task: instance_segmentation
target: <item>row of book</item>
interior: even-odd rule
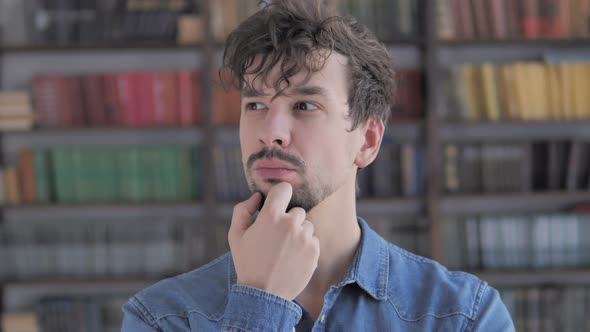
[[[75,296],[71,295],[55,296],[43,296],[37,300],[34,308],[29,308],[29,311],[7,312],[0,315],[0,329],[5,332],[78,332],[82,331],[91,332],[111,332],[120,331],[123,318],[123,313],[121,308],[132,294],[107,294],[100,296],[95,295],[89,296]]]
[[[199,9],[195,1],[183,0],[165,0],[161,1],[143,0],[119,0],[97,1],[62,0],[58,1],[46,0],[23,0],[19,1],[1,1],[0,22],[5,32],[3,40],[5,45],[15,46],[38,45],[85,45],[122,43],[127,41],[176,42],[180,17],[187,15],[200,15]]]
[[[386,139],[381,147],[380,152],[375,161],[369,166],[359,172],[359,198],[388,198],[396,196],[412,197],[422,194],[425,190],[425,151],[423,146],[411,143],[393,144]],[[219,200],[226,201],[235,201],[247,199],[251,195],[245,178],[240,146],[236,144],[224,144],[214,148],[216,186]]]
[[[128,72],[74,75],[38,74],[32,78],[32,91],[35,104],[36,122],[39,128],[60,127],[64,128],[77,127],[179,127],[196,126],[201,124],[200,86],[201,85],[199,72],[184,70],[180,71],[138,72]],[[220,97],[218,101],[226,100]],[[224,105],[218,105],[220,110]]]
[[[24,91],[0,91],[0,131],[15,130],[27,130],[32,128],[34,122],[33,107],[31,97],[29,93]]]
[[[188,236],[185,221],[170,218],[160,219],[148,218],[144,220],[96,220],[90,218],[86,220],[70,220],[48,221],[22,220],[0,224],[0,280],[20,280],[48,278],[95,278],[142,276],[160,276],[173,274],[184,270],[188,255],[186,248]],[[191,259],[202,256],[206,253],[191,252]]]
[[[127,72],[77,75],[39,74],[32,79],[32,92],[35,103],[36,123],[39,128],[104,127],[175,127],[198,126],[202,124],[201,87],[201,76],[199,72],[184,70],[181,71]],[[395,102],[392,111],[392,121],[396,120],[421,117],[423,113],[422,94],[422,72],[416,69],[402,69],[397,74],[398,85]],[[215,78],[208,82],[213,86],[214,109],[213,116],[213,123],[218,126],[238,126],[241,106],[239,90],[224,90]]]
[[[398,145],[391,144],[386,142],[382,146],[375,162],[365,169],[359,171],[359,198],[387,198],[397,196],[412,197],[422,194],[425,190],[425,151],[423,147],[415,144],[409,143]],[[244,200],[250,196],[250,192],[248,188],[241,157],[241,151],[238,144],[225,144],[214,149],[215,162],[217,166],[215,170],[215,176],[217,180],[217,191],[219,200],[228,201]]]
[[[426,189],[426,150],[421,144],[413,143],[408,143],[394,144],[390,137],[385,136],[383,140],[379,153],[374,162],[364,169],[359,170],[358,175],[358,183],[360,189],[358,193],[358,198],[413,197],[424,193]]]
[[[424,97],[424,78],[422,70],[411,68],[401,68],[396,71],[396,86],[394,102],[391,115],[390,122],[402,121],[408,119],[419,119],[423,117],[424,113]]]
[[[491,1],[481,0],[439,0],[438,4],[439,20],[439,38],[446,40],[474,40],[543,39],[590,38],[590,27],[588,23],[590,16],[590,4],[585,0],[495,0]]]
[[[332,0],[341,14],[348,14],[353,16],[361,23],[367,26],[382,42],[392,42],[400,40],[408,40],[417,39],[420,35],[422,31],[420,25],[422,21],[423,7],[423,2],[415,0]]]
[[[374,230],[387,241],[399,247],[422,256],[428,257],[431,256],[430,236],[427,228],[419,226],[424,223],[420,216],[409,216],[397,215],[393,217],[390,215],[383,215],[371,214],[369,215],[359,214],[368,224]]]
[[[590,190],[590,142],[584,141],[564,141],[560,140],[547,142],[484,143],[446,144],[443,149],[443,175],[445,192],[452,194],[477,193],[536,192],[545,191],[565,191],[572,192]]]
[[[18,162],[16,166],[5,167],[0,178],[0,184],[4,182],[3,201],[8,205],[62,203],[139,202],[163,202],[182,201],[187,202],[198,198],[202,195],[200,151],[198,147],[186,145],[171,145],[169,146],[75,146],[28,150],[23,150],[18,153]]]
[[[448,105],[440,108],[442,120],[457,121],[481,121],[522,120],[526,121],[586,119],[590,118],[590,96],[586,93],[590,88],[590,62],[553,63],[539,62],[519,62],[510,64],[495,64],[491,63],[458,65],[450,68],[448,72]]]
[[[559,331],[568,332],[590,331],[590,317],[588,313],[590,309],[590,288],[586,286],[570,286],[568,287],[533,287],[521,288],[499,289],[502,299],[510,313],[514,323],[516,331],[529,332]]]
[[[552,214],[493,216],[486,216],[459,218],[453,217],[446,218],[443,222],[443,240],[445,244],[446,265],[453,269],[490,270],[530,270],[586,267],[590,266],[590,215],[586,214],[564,213]]]

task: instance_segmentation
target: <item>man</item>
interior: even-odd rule
[[[367,29],[352,19],[332,16],[319,0],[283,0],[269,5],[245,21],[229,37],[226,45],[223,70],[241,90],[240,140],[246,175],[253,196],[235,206],[228,238],[231,252],[196,270],[161,282],[135,295],[124,307],[124,331],[358,331],[513,331],[512,321],[496,290],[474,276],[460,272],[450,272],[436,262],[414,255],[386,242],[355,214],[356,170],[368,166],[378,153],[391,104],[394,85],[392,62],[386,50]]]

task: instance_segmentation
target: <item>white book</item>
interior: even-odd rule
[[[579,238],[580,265],[584,265],[585,266],[590,265],[590,215],[578,215],[577,217],[579,230],[580,230],[578,234]],[[590,308],[590,295],[588,300]]]
[[[478,220],[474,217],[470,217],[465,221],[466,235],[467,259],[467,266],[471,269],[477,269],[480,264],[479,250],[480,242],[480,235],[478,229]]]
[[[580,265],[580,240],[579,235],[578,220],[577,216],[573,215],[568,215],[563,217],[563,231],[565,246],[565,262],[568,267],[575,267]]]
[[[541,215],[534,218],[533,223],[532,251],[533,261],[533,268],[540,268],[544,267],[548,265],[550,261],[549,250],[551,245],[550,234],[550,221],[548,216]]]
[[[566,241],[564,237],[564,230],[563,215],[552,215],[550,223],[551,223],[550,230],[550,257],[551,255],[550,263],[551,267],[563,267],[565,264]]]
[[[497,262],[497,250],[499,246],[498,241],[497,233],[498,227],[498,219],[491,217],[482,217],[480,225],[481,243],[482,263],[483,269],[494,269],[498,267]]]
[[[530,268],[532,264],[531,244],[531,240],[532,234],[531,235],[532,225],[532,218],[529,216],[523,216],[518,218],[517,229],[519,245],[518,248],[518,258],[517,263],[519,268]]]
[[[521,240],[522,236],[518,232],[518,227],[517,227],[520,222],[517,217],[505,217],[503,224],[504,228],[503,232],[504,246],[504,266],[512,269],[519,268],[519,256],[521,252]]]

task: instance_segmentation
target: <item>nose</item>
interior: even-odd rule
[[[291,139],[291,122],[286,112],[282,112],[279,110],[269,110],[265,115],[262,127],[259,133],[259,141],[267,147],[278,147],[285,148],[289,146]]]

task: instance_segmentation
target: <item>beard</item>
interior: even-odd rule
[[[293,165],[298,173],[302,175],[303,183],[299,185],[292,185],[293,191],[291,199],[287,207],[286,212],[295,207],[300,207],[307,213],[316,206],[328,196],[335,191],[330,184],[321,182],[317,175],[310,180],[306,176],[307,167],[303,160],[297,157],[291,155],[280,149],[269,149],[265,147],[260,151],[250,156],[246,164],[246,176],[249,188],[252,193],[259,192],[263,195],[259,209],[260,211],[266,199],[268,192],[264,192],[255,182],[252,175],[252,166],[255,161],[259,159],[278,159],[289,163]],[[281,180],[269,178],[263,181],[273,185],[282,182]]]

